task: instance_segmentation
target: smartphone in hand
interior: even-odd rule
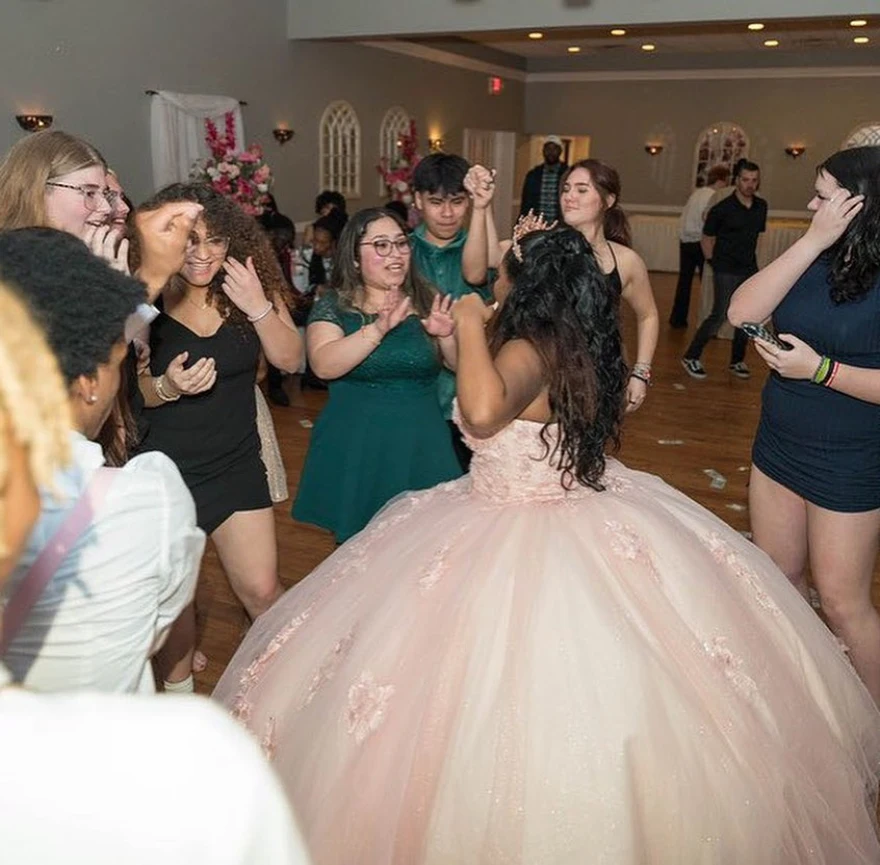
[[[781,340],[762,324],[750,322],[744,322],[740,327],[750,338],[763,340],[773,345],[782,350],[791,350],[794,346]]]

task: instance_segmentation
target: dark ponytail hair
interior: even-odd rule
[[[837,304],[860,299],[874,286],[880,274],[880,146],[865,146],[846,149],[832,155],[817,167],[817,173],[824,172],[834,178],[841,187],[851,194],[865,196],[863,208],[850,223],[843,235],[826,253],[831,262],[830,281],[830,294],[833,302]]]
[[[510,249],[502,262],[513,286],[490,326],[490,349],[494,357],[505,343],[515,338],[530,341],[542,360],[548,381],[549,401],[554,423],[558,423],[558,434],[552,442],[547,423],[541,431],[546,457],[561,471],[561,485],[570,490],[576,483],[602,491],[606,447],[619,448],[626,375],[619,325],[618,297],[600,270],[591,247],[578,230],[565,226],[548,231],[531,233],[520,240],[522,263]]]
[[[632,236],[628,217],[620,204],[621,184],[619,174],[613,166],[595,159],[584,159],[572,165],[562,179],[561,188],[565,185],[574,170],[583,169],[589,173],[594,185],[600,193],[606,206],[603,227],[604,234],[607,239],[628,247],[632,247]],[[609,207],[609,200],[613,196],[614,201]]]

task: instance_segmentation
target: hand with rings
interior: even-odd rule
[[[754,339],[754,344],[757,351],[769,368],[785,378],[798,379],[811,379],[821,362],[821,355],[800,339],[790,334],[779,334],[779,339],[791,345],[793,349],[787,350],[781,349],[774,345],[758,338]]]

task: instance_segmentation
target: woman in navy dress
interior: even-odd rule
[[[728,315],[734,325],[772,318],[777,333],[794,348],[786,351],[756,339],[757,349],[772,370],[763,392],[761,418],[754,445],[750,490],[750,508],[754,539],[806,596],[808,565],[829,626],[848,648],[853,663],[875,700],[880,702],[880,617],[872,604],[870,592],[880,533],[880,147],[859,147],[836,153],[818,167],[814,195],[808,206],[815,215],[807,233],[774,262],[744,283],[733,296]]]

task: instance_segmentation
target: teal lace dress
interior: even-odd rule
[[[369,356],[346,375],[329,382],[329,400],[314,426],[292,513],[293,518],[329,529],[340,543],[361,530],[384,504],[404,491],[425,489],[462,475],[437,397],[441,360],[434,341],[425,332],[417,316],[411,316],[390,332]],[[346,335],[354,333],[375,317],[341,309],[334,291],[316,301],[308,322],[329,321],[339,326]]]

